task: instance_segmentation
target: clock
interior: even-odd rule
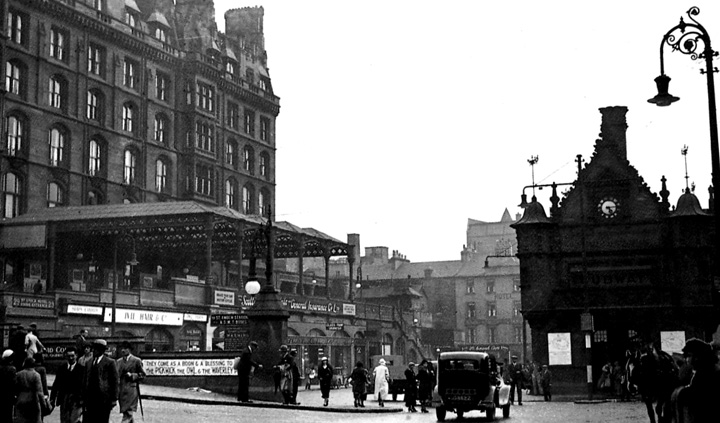
[[[619,202],[616,198],[610,197],[603,197],[598,204],[598,210],[602,216],[609,219],[617,216],[619,207]]]

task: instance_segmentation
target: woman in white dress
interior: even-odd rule
[[[384,365],[386,364],[385,360],[381,358],[379,361],[379,365],[373,370],[373,377],[375,385],[374,393],[378,401],[380,407],[384,407],[384,397],[388,394],[389,388],[389,381],[390,377],[388,368]]]

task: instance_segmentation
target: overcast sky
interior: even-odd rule
[[[287,0],[214,0],[218,25],[224,31],[224,12],[231,8],[261,5],[265,8],[264,31],[269,66],[275,94],[281,97],[281,111],[277,121],[276,219],[319,230],[344,241],[348,233],[360,233],[361,247],[382,246],[399,251],[412,261],[458,260],[466,237],[467,220],[499,221],[506,207],[515,216],[523,187],[532,183],[529,157],[540,156],[535,169],[535,183],[574,182],[577,153],[589,162],[601,125],[600,107],[628,106],[628,158],[655,194],[661,190],[660,177],[666,175],[673,205],[685,186],[682,146],[687,144],[690,179],[703,206],[707,207],[711,168],[706,76],[699,74],[705,63],[665,48],[665,71],[672,79],[669,92],[682,99],[670,107],[659,108],[645,101],[657,93],[653,79],[659,75],[659,49],[663,35],[693,6],[701,7],[697,20],[708,30],[716,49],[720,48],[720,3],[716,1],[513,1]],[[536,193],[548,210],[550,193],[547,189]]]

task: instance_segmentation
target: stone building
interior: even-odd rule
[[[688,189],[678,198],[676,207],[670,208],[670,195],[663,180],[659,195],[651,191],[627,158],[625,106],[601,108],[602,120],[600,138],[596,141],[593,155],[584,167],[578,164],[578,177],[561,199],[553,186],[549,217],[536,197],[527,207],[522,218],[512,225],[517,233],[522,299],[522,312],[532,331],[532,351],[536,360],[550,364],[556,389],[560,392],[585,393],[590,372],[594,386],[605,362],[625,361],[626,351],[634,351],[641,343],[658,341],[667,352],[680,352],[685,340],[694,337],[711,340],[716,331],[720,315],[714,300],[718,290],[712,276],[715,232],[711,212],[703,208],[692,190]]]

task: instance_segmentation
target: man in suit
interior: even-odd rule
[[[251,341],[243,352],[241,356],[238,368],[238,401],[248,403],[252,403],[249,400],[249,377],[252,369],[258,368],[262,370],[262,365],[252,360],[252,354],[258,346],[257,342]]]
[[[118,375],[116,361],[104,355],[107,348],[107,342],[102,339],[97,339],[92,343],[94,359],[86,362],[84,387],[83,396],[85,408],[84,417],[84,421],[96,423],[109,423],[110,411],[117,405],[118,387]]]
[[[67,363],[59,367],[57,371],[50,398],[51,404],[59,406],[60,410],[60,423],[79,423],[82,413],[82,390],[84,374],[84,369],[77,362],[77,353],[74,347],[69,347],[65,352],[65,356]]]
[[[139,382],[144,379],[146,375],[142,363],[141,359],[131,354],[132,345],[127,341],[123,341],[120,347],[121,357],[117,359],[117,366],[119,377],[119,397],[118,399],[120,411],[123,414],[122,423],[134,423],[133,415],[137,410],[139,399]]]
[[[523,381],[523,368],[522,364],[517,361],[518,357],[515,355],[511,356],[512,361],[508,367],[507,370],[510,381],[510,399],[511,405],[514,401],[515,391],[517,391],[518,401],[518,405],[522,405],[522,389],[524,388]]]

